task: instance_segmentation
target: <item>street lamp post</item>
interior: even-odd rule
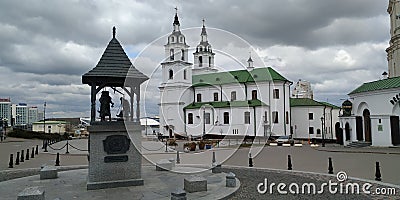
[[[322,147],[325,147],[325,143],[324,130],[325,129],[324,126],[325,125],[324,121],[324,117],[321,117],[322,129]]]
[[[202,139],[203,141],[205,134],[205,128],[206,130],[205,125],[205,105],[203,108],[203,132],[201,140]]]
[[[45,116],[46,112],[46,102],[44,102],[44,108],[43,121],[43,125],[44,135],[46,132],[46,126],[45,122],[46,118]]]

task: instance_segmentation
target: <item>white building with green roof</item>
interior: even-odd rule
[[[185,41],[185,37],[181,32],[177,13],[173,24],[174,28],[165,47],[166,59],[162,64],[162,72],[163,80],[159,87],[161,95],[160,106],[160,133],[172,137],[176,134],[186,136],[220,135],[275,136],[290,134],[290,106],[289,102],[291,82],[270,67],[257,68],[253,66],[253,61],[249,57],[247,69],[219,72],[215,67],[213,50],[207,39],[207,33],[203,22],[200,42],[197,46],[194,55],[194,65],[188,62],[188,46]]]
[[[293,138],[296,139],[311,140],[316,139],[320,140],[324,139],[334,141],[341,138],[342,134],[340,129],[339,116],[340,111],[340,107],[331,104],[326,102],[321,102],[308,98],[290,98],[291,116],[291,124],[293,132]]]
[[[400,28],[398,14],[400,11],[400,2],[392,0],[390,0],[387,12],[390,14],[391,30],[390,29],[391,36],[390,45],[386,51],[387,53],[389,76],[377,81],[367,82],[363,84],[348,94],[350,98],[343,103],[344,112],[340,119],[341,127],[343,131],[343,144],[352,146],[357,145],[388,146],[393,146],[400,145],[400,122],[399,118],[400,114],[400,70],[398,67],[400,63],[400,32],[396,31]],[[387,72],[382,75],[386,76]]]

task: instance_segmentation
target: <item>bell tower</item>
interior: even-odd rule
[[[176,12],[174,17],[172,33],[168,36],[167,43],[164,45],[165,49],[165,57],[163,62],[161,63],[162,67],[162,81],[159,87],[160,93],[160,132],[165,136],[173,137],[177,134],[181,135],[185,135],[185,121],[184,123],[185,116],[183,112],[183,108],[192,101],[191,87],[192,83],[192,64],[188,62],[188,49],[189,47],[186,43],[185,37],[180,30],[180,24],[178,16],[177,8],[175,8]]]
[[[390,17],[390,32],[391,38],[389,44],[391,45],[386,49],[387,55],[388,65],[389,77],[396,77],[400,76],[400,67],[399,69],[400,61],[400,10],[399,1],[395,0],[389,0],[389,3],[387,11],[389,13]]]
[[[219,70],[215,69],[214,62],[214,57],[215,53],[213,53],[212,48],[208,41],[207,36],[207,34],[205,26],[205,21],[203,18],[203,24],[200,43],[197,45],[195,53],[193,53],[194,57],[194,63],[193,74],[201,74],[213,72],[217,72]]]

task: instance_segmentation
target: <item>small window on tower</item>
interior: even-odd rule
[[[218,93],[217,92],[213,94],[214,98],[214,101],[218,101],[219,97],[218,99]]]
[[[232,91],[231,94],[231,101],[235,101],[236,99],[236,91]]]
[[[169,79],[173,79],[173,70],[170,69],[169,72]]]
[[[171,37],[171,42],[174,42],[174,37]]]
[[[181,60],[184,60],[185,56],[185,52],[182,48],[181,53]]]
[[[213,67],[211,65],[211,58],[210,56],[208,60],[209,62],[209,67]]]
[[[196,101],[197,99],[197,102],[201,102],[202,101],[202,97],[201,94],[197,94],[196,98],[197,97]]]
[[[199,67],[202,67],[202,62],[203,64],[202,57],[202,56],[199,56]]]
[[[186,68],[183,72],[184,79],[186,80],[187,78],[187,72]]]
[[[257,90],[253,90],[252,93],[252,100],[256,100],[257,98]]]
[[[174,60],[174,49],[171,49],[170,52],[170,60]]]

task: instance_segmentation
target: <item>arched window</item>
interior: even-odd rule
[[[197,102],[201,102],[202,101],[202,97],[201,94],[197,94],[197,99],[196,97],[197,101]]]
[[[224,112],[223,116],[224,122],[224,124],[229,124],[229,112]]]
[[[169,71],[169,79],[173,79],[173,70],[171,68]]]
[[[188,124],[193,124],[193,113],[188,113]]]
[[[231,94],[231,101],[235,101],[236,99],[236,91],[232,91]]]
[[[246,111],[248,112],[244,112],[244,124],[250,124],[250,112]]]
[[[203,59],[202,61],[202,56],[199,56],[199,66],[202,67]]]
[[[211,67],[211,58],[210,56],[208,60],[209,62],[209,67]]]
[[[218,101],[219,97],[218,96],[218,92],[216,92],[212,95],[214,96],[214,101]]]
[[[257,90],[253,90],[252,93],[252,100],[256,100],[257,98]]]
[[[183,77],[186,81],[187,77],[187,72],[186,68],[183,72]]]
[[[174,49],[170,49],[170,60],[174,60]]]
[[[181,53],[181,60],[184,60],[185,56],[184,52],[185,54],[185,52],[182,48]]]
[[[171,42],[174,42],[174,37],[171,37]]]

